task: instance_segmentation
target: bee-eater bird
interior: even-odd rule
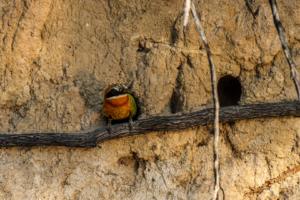
[[[133,125],[133,121],[132,119],[137,113],[137,106],[135,100],[133,96],[135,96],[135,92],[127,88],[125,85],[121,84],[113,84],[106,89],[104,95],[104,102],[102,108],[102,112],[107,118],[108,116],[108,127],[107,127],[110,133],[111,128],[111,124],[112,120],[120,120],[129,118],[129,125],[131,129]]]

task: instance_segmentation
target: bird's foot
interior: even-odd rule
[[[111,134],[111,129],[112,131],[111,124],[111,120],[109,120],[106,128],[108,129],[106,130],[110,133],[108,134]]]
[[[129,121],[129,127],[131,131],[133,129],[133,125],[134,123],[132,118],[130,118]]]
[[[207,120],[206,126],[209,132],[214,135],[214,131],[209,128],[209,124]]]

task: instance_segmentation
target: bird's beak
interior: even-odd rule
[[[129,89],[124,89],[122,93],[128,93],[134,96],[135,98],[137,95],[133,90]]]

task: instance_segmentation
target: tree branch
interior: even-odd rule
[[[295,85],[297,90],[298,96],[299,102],[300,100],[300,83],[299,76],[294,60],[287,40],[285,31],[283,26],[281,22],[279,17],[279,13],[277,5],[275,0],[269,0],[272,10],[273,14],[274,22],[277,29],[282,46],[283,49],[288,62],[294,79]]]
[[[220,188],[220,184],[219,161],[219,154],[218,150],[219,136],[219,107],[220,109],[217,88],[217,81],[215,69],[212,56],[209,45],[208,45],[205,34],[197,15],[194,4],[191,0],[191,10],[197,27],[200,35],[204,44],[209,62],[211,73],[212,89],[213,93],[214,105],[214,164],[215,182],[215,186],[213,200],[216,200],[218,196],[218,192]]]
[[[191,4],[191,0],[185,0],[184,14],[183,17],[183,26],[186,26],[188,22],[188,20]]]
[[[267,181],[263,184],[260,187],[251,189],[252,191],[244,196],[249,197],[255,194],[260,194],[263,190],[268,189],[274,184],[277,183],[282,180],[286,179],[286,178],[291,176],[300,171],[300,167],[299,165],[295,167],[286,171],[285,171],[275,178],[271,179]]]
[[[4,134],[0,135],[0,147],[25,146],[56,146],[79,147],[87,148],[96,147],[99,143],[110,140],[130,136],[160,131],[180,130],[197,126],[206,126],[207,123],[212,124],[214,120],[214,109],[206,109],[200,111],[184,115],[165,116],[161,116],[138,120],[134,122],[132,130],[129,130],[128,123],[120,124],[112,126],[111,134],[109,134],[106,128],[97,129],[87,133],[44,133],[22,134]],[[267,117],[290,116],[300,115],[300,102],[289,102],[266,104],[255,104],[240,106],[234,106],[222,107],[220,110],[220,123],[224,123],[233,122],[238,120],[260,118]]]

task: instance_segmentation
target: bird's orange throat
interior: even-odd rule
[[[106,99],[106,100],[108,103],[109,104],[113,106],[122,106],[126,104],[127,102],[128,104],[129,98],[127,94],[122,94],[124,95],[114,96]]]

